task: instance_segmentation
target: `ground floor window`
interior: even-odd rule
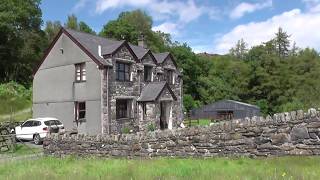
[[[117,99],[116,102],[116,118],[118,119],[125,118],[129,118],[130,116],[130,105],[132,101],[127,99]]]
[[[85,119],[86,115],[86,103],[84,102],[75,102],[75,120],[78,121],[82,119]]]

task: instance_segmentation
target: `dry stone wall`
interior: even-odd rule
[[[310,109],[308,112],[298,111],[276,114],[272,117],[256,117],[219,123],[204,127],[196,127],[180,129],[133,134],[88,136],[79,134],[77,135],[51,135],[46,138],[44,142],[44,152],[48,155],[61,156],[70,155],[89,156],[93,155],[107,157],[126,157],[130,158],[139,157],[144,157],[148,158],[161,156],[178,157],[204,157],[227,156],[248,156],[252,157],[263,156],[303,155],[320,155],[320,112],[315,109]]]

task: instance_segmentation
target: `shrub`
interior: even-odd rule
[[[130,129],[127,127],[125,127],[121,129],[121,131],[123,134],[127,134],[130,133]]]
[[[12,112],[16,112],[23,109],[30,107],[31,107],[32,97],[32,90],[24,87],[24,86],[19,84],[15,82],[11,82],[4,84],[0,84],[0,114],[8,114]]]
[[[147,128],[148,128],[148,131],[155,131],[156,128],[154,124],[152,123],[150,123]]]

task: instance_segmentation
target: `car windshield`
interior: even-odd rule
[[[57,125],[62,125],[62,123],[58,120],[47,120],[49,121],[45,121],[44,123],[46,126]]]

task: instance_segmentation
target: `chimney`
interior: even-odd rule
[[[147,43],[146,45],[144,34],[142,33],[141,32],[138,38],[138,46],[145,48],[147,48]]]
[[[101,45],[98,45],[98,54],[102,59],[103,57],[101,51]]]

